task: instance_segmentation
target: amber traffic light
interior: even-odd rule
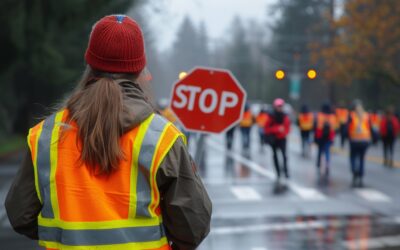
[[[180,72],[178,77],[179,79],[180,80],[187,76],[187,72],[183,71],[181,72]]]
[[[307,76],[310,80],[311,78],[311,80],[316,78],[317,77],[317,73],[316,70],[312,69],[310,69],[309,71],[308,69]]]
[[[275,75],[276,79],[281,80],[283,80],[285,76],[285,72],[282,70],[277,70],[275,73]]]

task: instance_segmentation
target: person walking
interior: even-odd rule
[[[311,144],[310,138],[314,125],[314,115],[313,113],[309,111],[309,109],[307,105],[303,105],[301,108],[301,112],[299,113],[297,121],[300,131],[301,138],[302,152],[302,156],[305,157],[309,157],[311,148],[310,142]]]
[[[242,147],[244,151],[248,151],[250,147],[251,140],[250,135],[252,125],[253,127],[254,122],[254,118],[249,105],[245,104],[245,109],[241,120],[239,124],[242,137]]]
[[[317,162],[316,163],[319,178],[322,177],[321,164],[321,159],[323,154],[325,157],[325,170],[324,174],[325,178],[329,178],[330,170],[330,150],[334,140],[335,136],[335,128],[337,123],[336,116],[332,113],[332,109],[330,104],[326,103],[321,106],[321,111],[317,114],[315,126],[315,141],[318,146]]]
[[[385,114],[382,119],[380,125],[380,129],[379,129],[383,144],[384,165],[386,166],[393,167],[394,163],[394,156],[393,158],[395,144],[396,140],[397,137],[400,132],[400,124],[398,119],[394,114],[394,110],[392,107],[388,107]]]
[[[274,110],[270,115],[268,121],[265,126],[265,134],[267,142],[270,144],[273,152],[273,158],[277,176],[277,183],[280,183],[281,171],[281,165],[278,158],[278,151],[280,151],[282,155],[283,161],[282,165],[284,174],[287,180],[289,178],[289,174],[287,154],[286,147],[287,140],[286,139],[290,131],[290,120],[287,114],[284,113],[283,108],[285,104],[284,100],[280,98],[274,99],[273,106]]]
[[[348,129],[350,144],[350,159],[352,174],[353,175],[352,184],[353,187],[363,187],[364,184],[363,181],[364,174],[365,156],[368,148],[371,142],[372,136],[372,127],[369,115],[364,109],[361,101],[358,100],[354,102],[354,108],[350,115],[348,123]]]
[[[267,108],[265,107],[263,107],[260,111],[256,118],[256,121],[258,129],[260,142],[260,152],[261,150],[262,152],[265,141],[265,133],[264,129],[266,124],[267,123],[269,118]]]
[[[145,83],[144,76],[146,61],[142,31],[136,21],[124,15],[111,15],[101,19],[93,26],[85,56],[87,67],[77,87],[62,108],[30,129],[28,137],[29,150],[7,196],[5,205],[10,222],[16,232],[39,240],[39,244],[49,249],[126,249],[130,250],[143,249],[195,249],[210,231],[211,203],[207,193],[196,172],[196,167],[187,150],[184,135],[172,124],[156,113],[142,90]]]
[[[378,112],[377,110],[372,110],[369,115],[370,117],[372,133],[372,142],[374,145],[378,145],[377,144],[380,139],[380,130],[381,116]]]
[[[233,145],[234,135],[235,130],[236,126],[232,126],[234,127],[229,128],[226,133],[226,148],[229,150],[231,150]]]
[[[345,106],[343,102],[342,102],[339,107],[340,108],[336,108],[335,112],[338,123],[340,138],[340,144],[341,148],[344,148],[345,143],[348,137],[347,130],[347,124],[349,117],[349,112],[347,108]]]

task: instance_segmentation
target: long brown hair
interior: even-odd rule
[[[81,151],[81,159],[88,167],[92,172],[100,174],[109,174],[116,170],[120,161],[124,156],[120,144],[120,138],[123,133],[123,129],[121,117],[123,110],[123,95],[122,88],[116,79],[124,79],[135,80],[138,75],[122,74],[115,74],[100,72],[93,70],[88,66],[78,86],[67,102],[66,106],[69,111],[69,119],[77,123],[78,127],[78,136],[82,146]]]

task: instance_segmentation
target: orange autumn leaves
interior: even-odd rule
[[[313,52],[312,57],[313,62],[322,61],[324,65],[323,75],[327,80],[345,84],[350,84],[354,81],[360,80],[375,79],[400,86],[400,5],[398,0],[348,0],[345,4],[343,13],[338,19],[331,21],[331,28],[335,32],[331,39],[327,44],[317,43],[312,43],[310,46]]]

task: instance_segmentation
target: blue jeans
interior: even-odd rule
[[[351,142],[350,145],[350,157],[351,169],[354,176],[356,176],[363,177],[364,173],[364,167],[365,155],[368,148],[369,144],[368,142]]]
[[[325,156],[325,160],[327,164],[326,168],[327,167],[329,167],[330,159],[330,148],[332,144],[332,142],[330,141],[322,141],[318,142],[318,148],[317,163],[317,167],[320,168],[321,164],[321,158],[324,153]]]

